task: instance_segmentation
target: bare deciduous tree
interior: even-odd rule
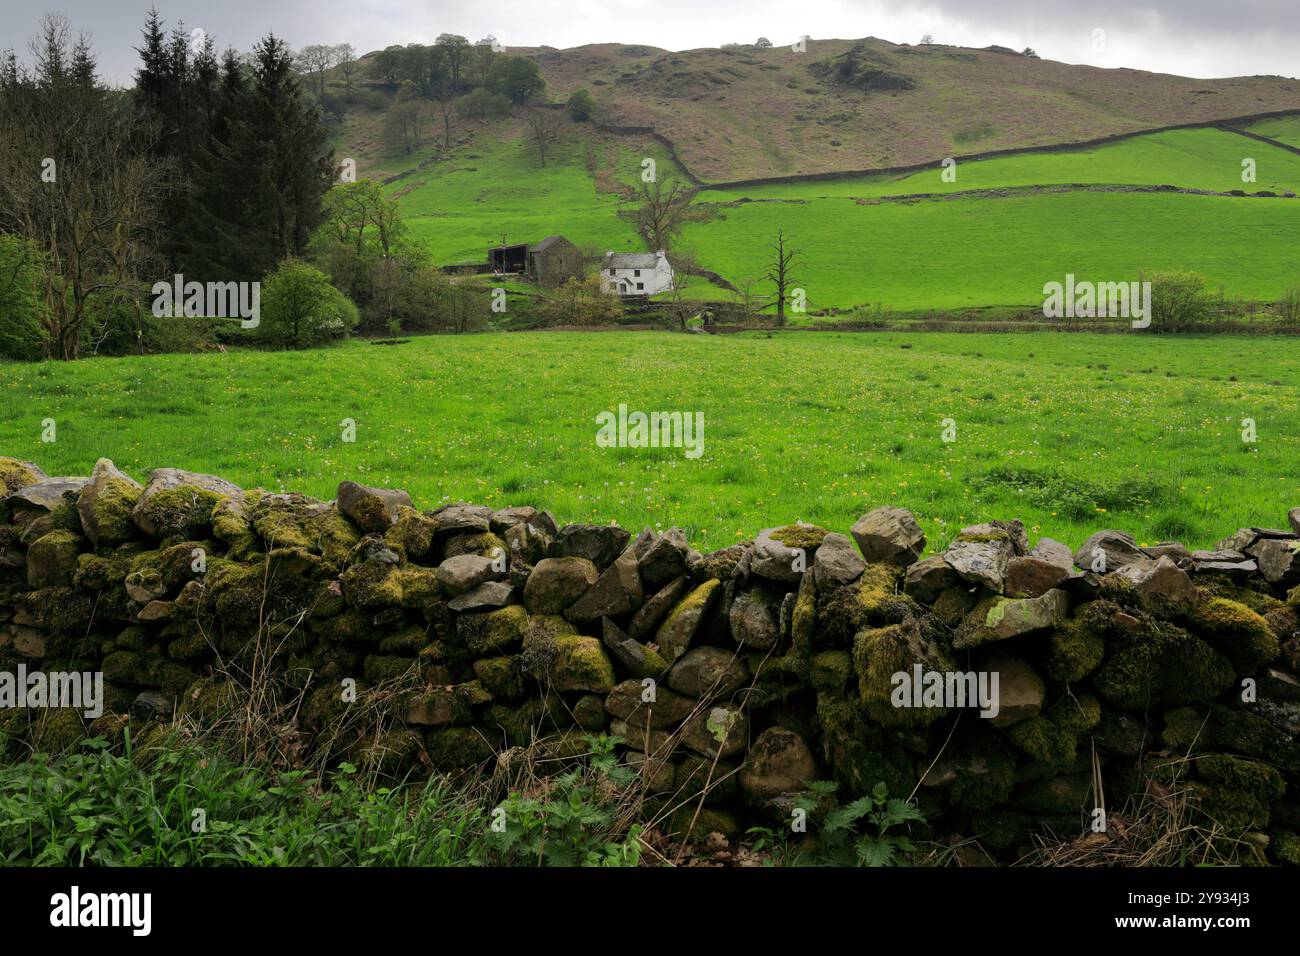
[[[790,238],[784,235],[783,229],[778,228],[778,232],[772,240],[769,250],[770,257],[764,277],[775,286],[777,315],[776,320],[778,325],[785,325],[785,308],[790,289],[796,280],[792,274],[802,259],[802,253],[790,244]]]
[[[537,151],[541,165],[545,167],[547,150],[557,142],[560,132],[560,119],[557,111],[540,106],[534,106],[525,110],[523,118],[527,128],[527,138]]]
[[[172,171],[138,148],[156,137],[158,131],[143,127],[126,96],[97,85],[86,45],[72,43],[66,18],[46,15],[32,44],[34,71],[8,73],[0,90],[0,230],[13,232],[33,242],[40,254],[44,303],[43,322],[48,354],[61,359],[77,359],[84,326],[93,311],[117,301],[138,302],[143,274],[154,262],[151,244]]]
[[[351,95],[353,87],[353,79],[359,69],[359,65],[354,48],[351,44],[345,43],[334,46],[334,61],[344,81],[346,93]]]
[[[325,72],[335,64],[337,55],[335,47],[319,44],[314,44],[302,48],[298,53],[295,58],[303,71],[313,78],[318,95],[324,95]]]
[[[670,249],[674,239],[689,218],[689,210],[692,190],[673,177],[662,181],[657,177],[649,182],[642,180],[631,198],[624,206],[620,214],[633,223],[652,250]]]

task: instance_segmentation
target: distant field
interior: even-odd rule
[[[707,190],[700,194],[701,201],[727,201],[743,196],[762,198],[868,197],[922,193],[949,193],[967,190],[1070,183],[1144,185],[1164,185],[1216,191],[1245,190],[1249,192],[1300,190],[1300,156],[1235,134],[1214,129],[1191,129],[1140,136],[1093,149],[1047,153],[1032,153],[957,164],[955,181],[943,182],[938,161],[931,170],[900,176],[870,176],[828,181],[746,187],[729,190]],[[1256,183],[1242,183],[1242,159],[1256,159]],[[1290,127],[1300,132],[1300,119]]]
[[[139,477],[164,464],[216,472],[249,487],[303,491],[328,499],[341,478],[406,487],[423,508],[452,500],[550,507],[561,521],[618,521],[625,526],[682,524],[698,548],[720,547],[776,522],[807,519],[844,531],[866,509],[889,502],[914,509],[935,547],[943,545],[959,525],[993,517],[1021,517],[1034,531],[1078,544],[1087,532],[1106,525],[1128,529],[1145,542],[1174,537],[1201,547],[1243,525],[1277,526],[1300,501],[1300,341],[1274,338],[1158,338],[1150,335],[786,334],[711,337],[652,333],[514,334],[419,338],[395,347],[352,342],[318,352],[156,356],[0,367],[0,454],[38,460],[50,473],[85,474],[102,454]],[[601,449],[595,444],[596,415],[623,402],[633,410],[701,411],[705,417],[704,455],[689,461],[680,449]],[[1240,437],[1244,417],[1255,420],[1259,444],[1246,447]],[[41,421],[56,419],[58,442],[41,444]],[[357,442],[340,442],[340,421],[355,419]],[[940,440],[945,417],[957,423],[955,443]]]
[[[769,242],[779,226],[792,236],[804,259],[796,275],[814,310],[880,304],[894,311],[1040,304],[1043,284],[1069,274],[1100,281],[1134,280],[1141,270],[1182,269],[1198,271],[1231,296],[1270,300],[1300,282],[1300,200],[1085,191],[863,205],[852,198],[1072,183],[1162,185],[1205,190],[1300,191],[1300,156],[1226,131],[1197,129],[1142,136],[1094,150],[1016,156],[959,165],[956,183],[943,183],[937,169],[904,177],[861,177],[845,180],[704,191],[697,197],[708,217],[685,228],[676,246],[740,287],[766,272]],[[534,241],[558,232],[595,255],[608,250],[638,251],[642,245],[629,223],[618,217],[617,184],[634,181],[647,147],[623,139],[586,139],[570,129],[570,140],[553,151],[544,169],[517,131],[486,130],[447,160],[390,185],[415,238],[426,242],[437,262],[479,261],[504,233],[508,241]],[[693,298],[718,299],[730,294],[699,280],[689,290]],[[1241,160],[1248,156],[1257,162],[1257,182],[1241,183]],[[660,175],[672,175],[672,163],[658,154]]]
[[[891,309],[952,308],[986,305],[1030,305],[1041,303],[1043,283],[1063,280],[1067,273],[1097,281],[1136,280],[1141,269],[1196,270],[1232,295],[1272,298],[1300,282],[1300,199],[1247,199],[1167,194],[1076,192],[1072,193],[862,205],[843,197],[799,202],[756,202],[719,208],[711,221],[689,226],[680,244],[695,251],[699,262],[736,282],[761,275],[769,258],[767,247],[780,226],[803,253],[804,265],[794,272],[813,309],[880,303]]]
[[[1293,146],[1300,147],[1300,117],[1294,116],[1284,118],[1261,121],[1248,127],[1250,131]]]
[[[535,152],[520,138],[482,137],[472,146],[457,150],[450,160],[388,186],[391,193],[401,196],[402,213],[414,236],[426,242],[436,262],[482,261],[490,244],[499,244],[504,233],[508,242],[535,242],[551,234],[562,234],[576,244],[602,250],[641,251],[633,226],[617,217],[619,198],[610,188],[599,190],[597,178],[586,164],[589,149],[597,166],[626,181],[639,168],[641,156],[628,146],[614,147],[571,141],[556,148],[542,168]]]

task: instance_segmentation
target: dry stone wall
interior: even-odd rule
[[[866,513],[846,535],[801,522],[767,529],[748,542],[700,555],[678,529],[634,535],[616,526],[564,525],[531,506],[497,509],[461,503],[423,511],[405,493],[342,482],[335,501],[242,489],[218,477],[159,468],[142,484],[101,458],[90,477],[49,477],[35,464],[0,457],[0,682],[9,674],[0,722],[10,754],[23,745],[52,750],[136,721],[142,735],[178,716],[205,719],[238,702],[229,666],[258,646],[287,684],[306,689],[300,728],[310,736],[375,688],[390,687],[391,729],[353,741],[349,756],[383,772],[487,770],[511,748],[535,745],[554,756],[579,752],[590,733],[614,734],[660,808],[684,807],[669,826],[730,833],[748,824],[782,825],[810,780],[836,780],[845,800],[885,783],[894,796],[914,796],[936,835],[972,835],[993,853],[1013,858],[1044,825],[1070,836],[1109,826],[1125,798],[1155,786],[1190,794],[1197,813],[1254,842],[1274,861],[1300,862],[1300,507],[1289,514],[1290,529],[1241,529],[1208,552],[1168,542],[1144,547],[1122,531],[1102,530],[1075,549],[1043,537],[1032,545],[1018,520],[966,527],[934,555],[909,511],[885,506]],[[102,672],[105,712],[92,720],[75,708],[24,707],[12,690],[19,673]],[[702,812],[686,797],[708,791]]]

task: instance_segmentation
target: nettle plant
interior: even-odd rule
[[[636,771],[620,763],[615,749],[622,738],[601,735],[584,738],[590,750],[586,763],[550,779],[543,796],[512,793],[496,811],[504,826],[491,828],[487,836],[491,853],[498,864],[569,867],[580,866],[636,866],[640,860],[640,825],[634,825],[621,835],[618,823],[621,800],[610,798],[628,790],[636,781]]]
[[[814,781],[809,784],[810,792],[795,799],[795,808],[803,810],[816,825],[817,839],[817,861],[823,865],[881,867],[907,865],[906,855],[916,853],[916,848],[907,829],[908,824],[925,822],[925,815],[908,800],[889,797],[886,783],[877,783],[871,793],[842,806],[836,800],[838,784],[827,781]]]

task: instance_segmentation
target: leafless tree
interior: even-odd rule
[[[314,44],[302,48],[295,58],[303,71],[313,78],[319,96],[324,94],[325,72],[335,64],[336,48],[326,45]]]
[[[786,237],[781,227],[768,248],[770,257],[764,277],[775,286],[777,315],[776,320],[778,325],[785,325],[785,308],[790,289],[796,282],[793,272],[802,262],[802,253],[791,245],[790,237]]]
[[[127,97],[94,83],[94,65],[84,44],[72,44],[66,18],[46,15],[32,44],[34,73],[8,75],[0,89],[0,230],[13,232],[36,244],[43,276],[44,328],[49,353],[56,358],[76,359],[84,326],[93,312],[117,301],[138,302],[143,275],[155,264],[151,246],[172,172],[138,147],[156,137],[158,131],[142,126]]]
[[[560,119],[557,111],[540,106],[534,106],[525,110],[523,118],[527,128],[527,138],[537,151],[541,165],[545,167],[547,150],[558,141],[560,130]]]
[[[450,82],[442,82],[437,85],[432,94],[432,99],[435,105],[438,118],[442,124],[443,134],[443,150],[450,150],[453,124],[458,115],[455,91]]]
[[[359,65],[354,48],[351,44],[345,43],[334,46],[334,61],[344,81],[346,92],[351,95],[353,87],[353,79],[359,69]]]
[[[631,199],[624,204],[621,215],[633,223],[651,249],[658,250],[671,248],[674,239],[689,218],[692,190],[674,178],[660,179],[656,178],[649,182],[641,180]]]

